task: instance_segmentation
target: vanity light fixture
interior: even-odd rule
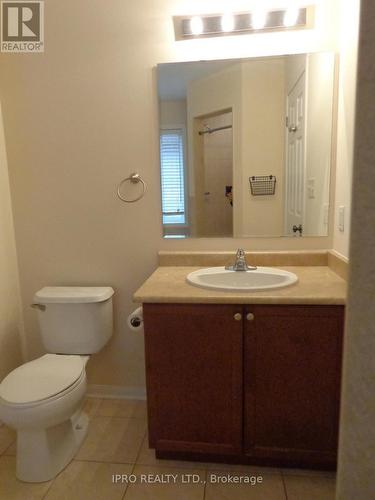
[[[287,8],[267,11],[262,9],[255,10],[251,12],[233,13],[228,13],[187,16],[174,16],[175,40],[184,40],[202,37],[207,37],[226,36],[236,34],[241,34],[258,33],[264,31],[272,31],[304,29],[313,28],[314,22],[315,6],[311,6],[296,8]]]
[[[190,19],[190,30],[192,35],[197,36],[201,35],[203,33],[204,29],[203,22],[202,18],[198,16],[195,16]]]
[[[251,15],[251,25],[254,30],[260,30],[264,28],[266,24],[267,16],[267,12],[263,10],[257,10],[259,11],[254,11]]]
[[[290,8],[292,9],[288,9],[285,13],[283,22],[285,27],[291,27],[295,25],[297,21],[299,14],[299,9],[295,8]]]
[[[223,32],[232,32],[235,26],[235,20],[233,15],[229,13],[225,14],[224,14],[221,19],[221,27]]]

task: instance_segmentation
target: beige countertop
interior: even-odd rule
[[[208,290],[190,285],[186,281],[186,275],[203,267],[167,266],[158,268],[143,284],[135,293],[133,297],[135,302],[146,303],[209,303],[262,304],[322,304],[340,305],[345,304],[347,283],[327,266],[291,266],[279,268],[295,273],[298,277],[298,282],[290,286],[270,291],[238,292],[228,292]]]

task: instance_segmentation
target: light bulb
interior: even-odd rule
[[[267,15],[265,11],[260,10],[252,13],[251,20],[252,27],[257,30],[264,28],[264,27],[266,23],[266,19]]]
[[[299,15],[299,9],[292,8],[290,9],[289,9],[285,12],[284,17],[283,23],[285,27],[289,27],[294,26],[297,22]]]
[[[228,32],[233,31],[235,23],[234,20],[234,16],[231,14],[224,14],[221,19],[221,27],[223,32]]]
[[[193,16],[190,21],[190,25],[191,33],[194,35],[199,35],[203,33],[203,23],[202,18],[198,16]]]

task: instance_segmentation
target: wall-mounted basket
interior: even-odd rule
[[[254,196],[265,195],[275,195],[276,177],[272,175],[267,176],[255,176],[249,177],[250,186],[251,190],[251,194]]]

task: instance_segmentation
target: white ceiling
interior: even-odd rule
[[[217,61],[204,61],[180,63],[159,64],[157,69],[158,79],[158,92],[160,100],[177,100],[186,99],[187,86],[190,81],[198,79],[221,70],[238,62],[238,60],[221,60]]]

